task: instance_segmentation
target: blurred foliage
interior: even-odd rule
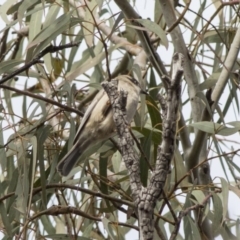
[[[6,76],[33,59],[50,44],[57,46],[73,42],[79,42],[79,46],[61,50],[56,53],[49,53],[43,57],[43,63],[36,64],[26,71],[20,73],[4,84],[19,89],[25,90],[26,94],[21,95],[5,89],[0,92],[1,115],[0,136],[0,220],[0,239],[80,239],[130,239],[125,236],[133,229],[132,234],[137,237],[136,225],[137,219],[133,206],[127,170],[121,160],[121,156],[112,142],[106,141],[89,150],[74,169],[69,176],[61,178],[56,171],[56,165],[71,147],[76,130],[81,118],[64,109],[28,96],[29,92],[50,98],[64,105],[84,111],[92,98],[89,97],[107,76],[106,65],[106,45],[110,67],[113,72],[117,65],[119,74],[132,73],[134,57],[123,49],[121,45],[115,45],[99,30],[93,17],[97,12],[103,21],[114,30],[110,35],[124,36],[135,48],[139,44],[134,28],[111,1],[86,1],[89,7],[82,7],[86,17],[79,16],[76,6],[71,5],[71,1],[33,0],[7,0],[1,6],[0,75]],[[201,222],[208,216],[215,236],[221,235],[223,239],[240,239],[240,222],[237,215],[229,217],[229,196],[233,193],[240,198],[239,181],[240,172],[238,151],[239,147],[239,74],[231,74],[224,94],[224,98],[213,121],[192,123],[190,102],[185,82],[183,82],[182,101],[182,110],[187,126],[194,137],[193,127],[208,133],[208,157],[205,161],[218,161],[219,171],[223,170],[223,174],[216,174],[211,185],[199,185],[189,182],[180,137],[170,171],[165,187],[165,193],[175,215],[193,204],[201,204],[206,194],[213,193],[210,203],[205,205]],[[204,91],[214,86],[223,67],[223,63],[236,32],[239,21],[239,4],[232,4],[221,6],[221,1],[204,0],[198,5],[200,9],[195,8],[196,1],[192,2],[179,24],[189,52],[193,60],[199,80],[200,91]],[[132,125],[132,130],[139,142],[144,153],[140,159],[141,177],[143,185],[147,185],[151,172],[145,158],[154,166],[158,145],[161,141],[161,115],[156,93],[163,91],[160,79],[151,65],[146,65],[144,86],[149,90],[148,98],[143,98]],[[150,34],[156,34],[154,43],[169,72],[171,60],[160,54],[162,50],[172,52],[173,46],[166,32],[166,25],[158,1],[149,13],[151,19],[138,19]],[[156,206],[156,216],[161,215],[156,222],[156,229],[160,229],[166,240],[173,229],[174,218],[162,199]],[[183,219],[183,227],[178,234],[177,239],[201,239],[200,229],[195,224],[197,220],[193,214],[188,214]],[[175,9],[177,16],[182,13],[184,1],[175,1],[177,5]],[[138,9],[139,1],[129,1]],[[119,67],[122,58],[128,66]],[[232,70],[239,69],[239,58]],[[214,187],[221,191],[214,193]],[[52,207],[58,205],[59,209]]]

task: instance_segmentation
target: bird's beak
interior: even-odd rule
[[[142,94],[149,95],[147,91],[141,89],[140,93]]]

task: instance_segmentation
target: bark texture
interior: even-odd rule
[[[126,108],[125,110],[127,95],[127,91],[121,90],[118,94],[116,81],[106,82],[102,83],[102,85],[109,97],[113,110],[113,116],[116,126],[119,138],[119,143],[124,161],[129,173],[130,184],[135,205],[139,220],[140,238],[142,240],[149,240],[153,239],[154,227],[154,210],[156,203],[160,197],[168,174],[170,169],[170,164],[174,153],[174,149],[176,132],[176,124],[178,117],[178,109],[180,100],[181,88],[181,80],[183,73],[183,55],[179,53],[176,53],[173,58],[173,72],[171,80],[168,76],[163,76],[167,86],[167,98],[159,97],[161,107],[162,105],[163,123],[163,137],[161,145],[158,148],[158,154],[156,164],[154,169],[148,186],[143,188],[140,178],[139,158],[134,150],[134,142],[129,129],[129,124],[126,120]]]

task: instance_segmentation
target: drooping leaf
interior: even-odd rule
[[[0,204],[0,208],[1,220],[7,233],[8,237],[12,237],[13,239],[12,231],[12,227],[10,223],[9,218],[7,214],[6,209],[3,202],[1,200]]]
[[[72,71],[71,71],[66,75],[66,79],[67,81],[71,81],[77,77],[78,76],[84,73],[96,65],[104,59],[105,59],[106,55],[105,52],[102,52],[102,53],[93,58],[89,59],[83,64],[81,62],[81,65],[77,67]],[[121,47],[122,44],[118,44],[120,45],[117,45],[108,49],[108,52],[109,54],[114,50],[120,47]]]
[[[165,31],[157,24],[156,23],[151,21],[147,19],[135,19],[144,26],[148,31],[152,31],[153,32],[161,39],[161,43],[167,48],[168,48],[168,39],[167,39]]]
[[[140,163],[140,176],[143,186],[147,187],[148,176],[149,166],[151,163],[150,159],[151,153],[150,155],[151,151],[152,133],[150,133],[148,137],[144,138],[141,139],[141,146],[144,153],[144,155],[141,154]]]
[[[113,230],[110,224],[108,223],[110,222],[107,218],[103,217],[102,221],[104,228],[110,236],[112,240],[113,239],[115,238],[114,235]]]
[[[227,217],[228,207],[229,206],[228,203],[229,193],[229,189],[227,181],[223,178],[222,177],[220,178],[221,182],[222,190],[221,194],[222,198],[222,207],[223,213],[222,211],[223,217],[222,222],[223,222],[225,217]]]
[[[95,24],[94,23],[93,16],[95,16],[97,9],[98,5],[96,0],[92,0],[92,1],[85,2],[86,6],[85,10],[86,9],[84,18],[83,29],[84,37],[86,42],[89,47],[92,47],[93,43],[94,33]]]
[[[106,154],[102,153],[100,155],[99,163],[99,167],[100,183],[100,189],[102,193],[107,194],[108,194],[108,185],[105,183],[107,178],[108,161],[108,157],[103,156]],[[102,181],[101,179],[102,177]]]
[[[218,194],[213,193],[213,206],[214,210],[213,225],[213,229],[215,233],[220,228],[223,218],[222,220],[223,216],[223,211],[222,202],[218,195]]]
[[[228,127],[217,123],[202,121],[204,122],[199,122],[190,124],[189,126],[192,126],[204,132],[210,133],[212,134],[216,134],[224,136],[228,136],[233,134],[239,131],[240,129],[238,124],[235,124],[238,126],[234,127],[232,124],[233,127]]]
[[[5,73],[10,73],[14,71],[15,69],[13,68],[23,63],[25,62],[22,60],[14,59],[12,60],[8,60],[1,63],[0,72],[0,74]]]
[[[37,0],[26,0],[22,1],[22,2],[18,9],[18,19],[20,23],[21,25],[22,23],[22,21],[25,11],[34,5],[39,1]]]

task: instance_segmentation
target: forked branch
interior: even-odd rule
[[[117,81],[105,82],[101,84],[107,93],[111,102],[113,111],[113,117],[117,130],[119,138],[119,144],[121,148],[122,157],[129,172],[130,184],[133,196],[135,206],[137,210],[139,220],[140,238],[142,240],[149,240],[153,239],[154,225],[154,210],[157,201],[160,197],[168,174],[169,173],[171,160],[173,156],[174,150],[176,131],[176,124],[178,117],[178,109],[180,100],[181,88],[181,80],[183,73],[183,55],[179,53],[176,53],[173,58],[173,72],[172,79],[166,76],[164,78],[167,84],[167,98],[160,97],[160,103],[163,107],[163,137],[161,145],[158,148],[158,154],[155,168],[152,174],[148,187],[143,187],[140,178],[139,159],[134,150],[134,141],[129,130],[129,125],[126,120],[126,108],[125,110],[127,96],[127,92],[122,90],[118,94],[117,89]]]

